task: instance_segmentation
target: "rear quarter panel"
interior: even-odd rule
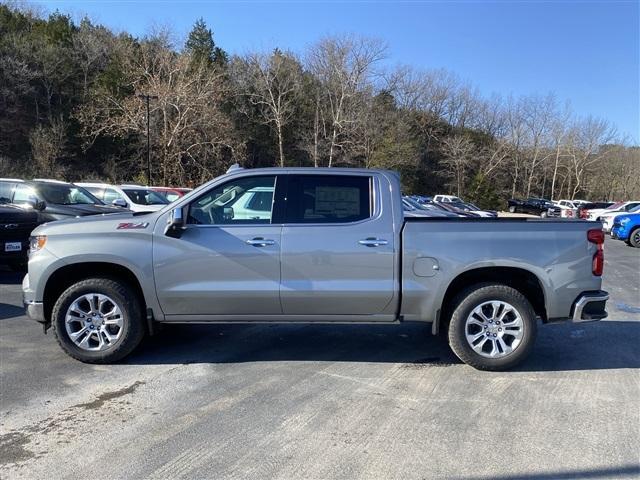
[[[572,304],[580,292],[600,289],[602,279],[592,274],[592,259],[597,247],[587,241],[587,230],[595,228],[592,222],[565,220],[561,221],[528,219],[463,219],[448,220],[432,219],[415,219],[406,222],[402,234],[402,277],[403,281],[401,313],[405,320],[434,321],[440,308],[448,287],[454,279],[464,272],[483,267],[515,267],[527,270],[537,277],[544,292],[547,314],[549,318],[569,317]],[[437,265],[437,270],[425,271],[425,264],[428,268],[433,264]]]

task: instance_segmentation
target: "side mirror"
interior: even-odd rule
[[[176,208],[171,211],[169,219],[167,221],[167,225],[165,229],[165,235],[175,238],[180,238],[185,228],[185,221],[182,208]]]
[[[46,202],[44,201],[36,201],[35,206],[34,204],[34,209],[40,211],[44,211],[46,208]]]
[[[126,208],[128,207],[127,203],[124,199],[120,198],[116,198],[118,199],[113,200],[112,205],[117,207]]]

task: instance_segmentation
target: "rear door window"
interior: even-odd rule
[[[0,204],[5,203],[11,203],[14,186],[17,185],[13,182],[6,182],[2,181],[4,182],[0,182]]]
[[[369,218],[372,212],[371,187],[372,178],[368,176],[334,175],[291,175],[289,179],[289,192],[287,196],[286,223],[349,223],[363,220]]]

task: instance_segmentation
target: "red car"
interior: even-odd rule
[[[170,202],[172,202],[183,196],[192,190],[191,188],[184,188],[162,187],[151,187],[151,189],[166,198]]]

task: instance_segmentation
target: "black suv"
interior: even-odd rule
[[[26,181],[14,179],[0,179],[0,204],[8,203],[33,209],[38,212],[40,223],[74,217],[107,213],[122,213],[124,209],[107,205],[83,188],[70,183],[50,180],[40,180]]]
[[[24,209],[14,205],[0,204],[0,265],[8,265],[11,269],[18,270],[22,268],[26,265],[29,248],[29,237],[31,232],[39,223],[39,215],[36,211]]]

